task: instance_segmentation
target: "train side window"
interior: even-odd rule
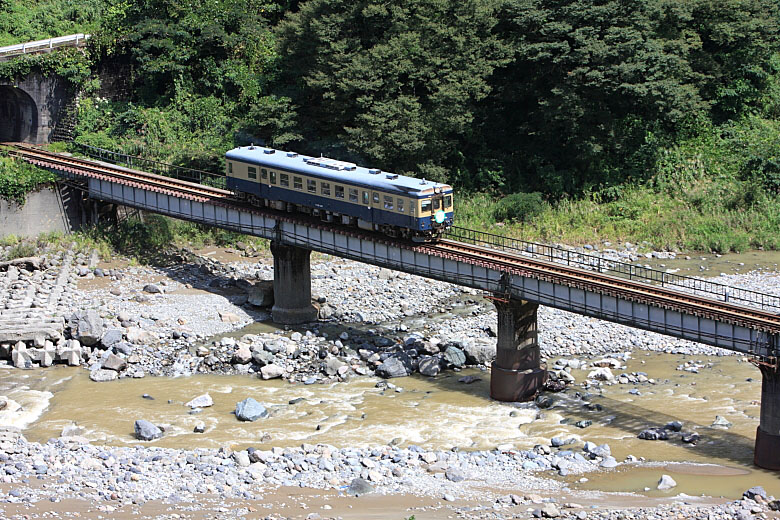
[[[402,213],[404,212],[404,200],[400,198],[398,198],[397,201],[397,210]]]
[[[252,179],[256,179],[257,177],[257,171],[256,167],[248,167],[248,178]]]
[[[289,187],[289,175],[287,174],[280,174],[280,185],[282,186]]]
[[[344,199],[345,196],[344,187],[339,185],[335,185],[334,187],[335,193],[335,197],[337,198]]]
[[[380,202],[380,197],[378,193],[374,192],[373,195],[373,200],[374,204],[379,204]]]
[[[294,182],[294,189],[300,190],[304,189],[303,188],[302,178],[297,176],[293,178]]]
[[[228,173],[231,174],[233,173],[233,164],[232,162],[228,162]]]
[[[329,183],[323,183],[325,182],[321,183],[321,194],[324,195],[330,196],[331,192]]]
[[[369,205],[370,201],[370,199],[369,192],[365,191],[363,191],[363,204],[365,205]]]
[[[308,192],[312,193],[316,193],[317,189],[316,182],[315,180],[308,179],[310,180],[307,180],[307,188]]]
[[[429,199],[422,201],[421,210],[422,213],[429,213],[431,210],[431,201],[432,200]]]
[[[433,208],[434,210],[438,210],[440,207],[440,199],[434,199],[433,202]]]
[[[451,195],[447,195],[444,199],[444,207],[446,208],[450,208],[452,205],[452,197]]]
[[[358,201],[358,190],[356,189],[350,188],[349,191],[349,201],[352,202],[357,203]]]
[[[277,179],[276,172],[274,171],[270,171],[270,180],[271,184],[276,184]]]
[[[262,168],[261,171],[261,178],[265,180],[266,179],[268,178],[268,171],[264,168]]]
[[[384,208],[390,210],[394,209],[393,208],[393,197],[391,196],[385,196],[384,199]]]

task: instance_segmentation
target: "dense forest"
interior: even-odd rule
[[[459,222],[487,227],[506,221],[505,231],[531,238],[580,242],[604,238],[645,240],[659,247],[725,250],[780,246],[780,11],[775,0],[400,0],[311,0],[274,3],[257,0],[146,0],[126,1],[0,0],[0,45],[77,32],[93,33],[88,52],[26,58],[0,64],[0,76],[11,76],[38,67],[60,72],[82,93],[76,141],[107,148],[128,151],[187,166],[215,169],[226,149],[251,142],[346,159],[396,172],[453,183],[462,193]],[[99,98],[99,72],[109,63],[124,65],[129,72],[131,93],[121,101]]]

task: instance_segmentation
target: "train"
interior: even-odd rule
[[[389,236],[420,242],[436,241],[453,224],[454,214],[453,188],[449,185],[383,171],[377,168],[360,167],[353,163],[325,157],[316,157],[249,144],[230,150],[225,154],[226,186],[239,199],[255,205],[283,211],[305,213],[326,221],[383,233]]]

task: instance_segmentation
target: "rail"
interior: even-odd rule
[[[105,149],[71,141],[70,145],[88,157],[119,165],[124,165],[131,168],[141,168],[145,171],[164,176],[224,189],[226,185],[224,174],[178,166],[142,157]]]
[[[78,47],[86,43],[90,36],[89,34],[78,33],[64,36],[29,42],[8,46],[0,47],[0,58],[4,58],[9,57],[32,53],[48,51],[60,47]]]
[[[780,312],[780,296],[772,295],[734,287],[719,283],[692,277],[678,275],[660,270],[608,259],[555,246],[546,245],[465,228],[453,227],[445,233],[444,237],[451,240],[483,246],[504,251],[513,252],[569,266],[610,274],[630,280],[670,287],[680,288],[695,295],[709,297],[719,301],[749,305],[773,312]]]

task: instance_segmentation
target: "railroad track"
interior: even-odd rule
[[[423,246],[431,249],[432,254],[439,252],[448,253],[453,257],[467,259],[477,263],[488,260],[509,271],[515,270],[538,279],[546,279],[550,281],[563,281],[566,285],[594,289],[602,293],[620,294],[621,298],[649,303],[660,307],[685,309],[692,314],[719,319],[729,322],[748,324],[757,329],[773,333],[780,332],[780,315],[739,305],[732,304],[648,284],[570,267],[560,264],[459,242],[442,240],[434,244]]]
[[[113,180],[131,186],[201,201],[236,207],[290,222],[303,222],[310,226],[369,239],[442,257],[462,260],[479,265],[490,264],[501,270],[534,278],[563,284],[669,309],[676,309],[695,315],[748,326],[755,329],[771,333],[780,333],[780,315],[740,305],[733,304],[649,284],[576,268],[523,255],[445,239],[429,244],[415,244],[364,231],[326,223],[306,215],[294,215],[249,205],[235,199],[230,191],[101,162],[50,152],[34,146],[15,143],[2,143],[11,149],[10,153],[39,166],[57,168],[71,173]]]

